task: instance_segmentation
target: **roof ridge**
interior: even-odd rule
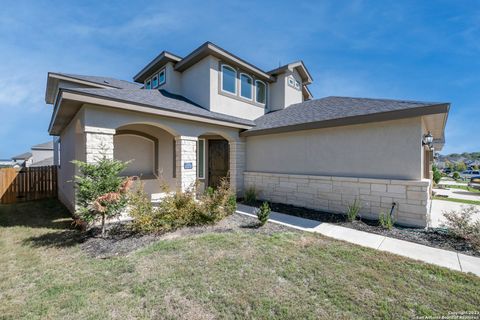
[[[439,102],[427,101],[413,100],[403,99],[383,98],[379,98],[359,97],[339,96],[328,96],[321,98],[317,99],[313,99],[313,100],[317,100],[329,98],[334,98],[355,99],[363,100],[376,101],[384,101],[401,102],[419,104],[444,104],[447,102]]]

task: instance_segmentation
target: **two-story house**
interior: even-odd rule
[[[132,82],[103,77],[55,73],[48,73],[46,102],[53,105],[49,134],[56,136],[56,149],[60,160],[59,179],[59,198],[73,211],[75,204],[75,192],[71,182],[76,170],[71,160],[95,161],[101,155],[132,161],[124,174],[140,176],[153,199],[161,193],[162,184],[174,190],[185,190],[199,181],[199,192],[207,186],[216,186],[221,178],[228,176],[233,189],[241,196],[246,188],[254,187],[263,199],[327,211],[341,212],[356,199],[360,201],[363,215],[375,218],[382,212],[390,212],[392,205],[398,223],[425,227],[429,222],[430,199],[430,167],[433,147],[440,150],[444,142],[444,130],[450,104],[412,101],[337,97],[314,99],[307,86],[314,80],[302,61],[294,62],[267,72],[208,41],[184,57],[163,51],[135,75]],[[431,135],[434,139],[433,146],[429,139]]]

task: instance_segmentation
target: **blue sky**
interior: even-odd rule
[[[182,56],[208,40],[267,70],[298,59],[304,60],[315,81],[310,87],[315,98],[331,95],[411,99],[452,103],[446,131],[447,144],[442,153],[470,151],[480,151],[480,1],[238,1],[99,1],[18,1],[3,4],[0,13],[0,118],[0,158],[7,158],[28,150],[31,145],[50,140],[47,129],[51,114],[51,106],[45,104],[44,99],[47,71],[110,76],[128,80],[163,49]]]

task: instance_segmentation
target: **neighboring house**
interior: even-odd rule
[[[49,166],[54,164],[54,148],[53,141],[48,141],[50,142],[46,142],[32,146],[30,151],[17,156],[12,157],[12,160],[19,164],[20,166],[29,167]]]
[[[12,160],[22,167],[27,167],[31,165],[33,159],[32,157],[32,153],[30,152],[26,152],[19,155],[12,157]]]
[[[199,192],[207,186],[216,186],[222,177],[229,176],[232,187],[240,197],[247,188],[255,188],[262,199],[333,212],[343,212],[356,198],[361,201],[361,215],[376,218],[382,212],[390,212],[393,202],[396,221],[406,225],[425,226],[429,223],[431,176],[430,168],[434,151],[422,142],[429,131],[433,137],[433,147],[439,151],[444,143],[444,130],[450,104],[398,100],[334,97],[314,99],[307,86],[314,81],[302,60],[269,71],[265,71],[211,43],[207,42],[183,58],[164,51],[133,76],[134,83],[110,78],[49,72],[46,91],[46,102],[53,105],[49,133],[55,136],[60,156],[59,183],[59,199],[73,211],[75,206],[75,194],[72,182],[76,169],[70,160],[93,162],[101,156],[133,161],[124,174],[141,176],[147,192],[153,197],[161,193],[163,184],[178,190],[187,190],[198,180]]]
[[[7,159],[0,159],[0,168],[18,168],[21,166],[18,163],[13,160]]]

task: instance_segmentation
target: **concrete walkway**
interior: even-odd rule
[[[270,222],[276,223],[309,232],[319,233],[323,235],[355,244],[375,249],[392,253],[417,260],[459,271],[470,272],[480,277],[480,258],[470,256],[455,252],[430,247],[414,243],[383,236],[326,223],[279,213],[272,211],[270,215]],[[237,213],[256,217],[254,213],[254,207],[238,204],[237,207]]]

